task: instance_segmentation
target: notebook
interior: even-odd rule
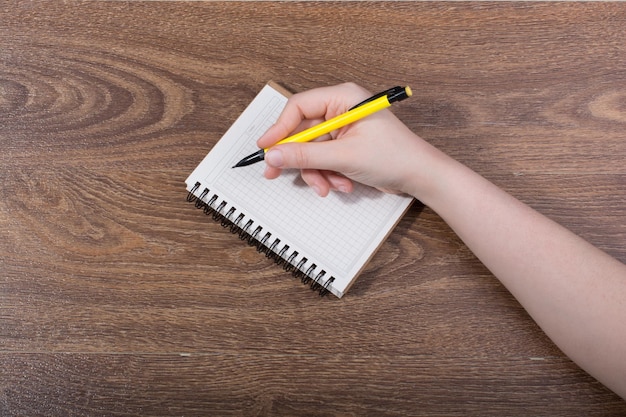
[[[276,120],[287,101],[288,92],[274,82],[268,82],[185,181],[188,193],[187,200],[247,243],[256,246],[258,251],[271,259],[322,295],[331,293],[338,297],[345,295],[367,263],[395,226],[409,207],[413,199],[407,196],[387,194],[362,184],[356,184],[352,193],[331,192],[326,198],[320,197],[304,183],[298,170],[284,170],[279,179],[267,180],[263,175],[265,163],[261,162],[245,167],[231,168],[242,158],[258,150],[255,142]]]

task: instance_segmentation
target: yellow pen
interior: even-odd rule
[[[279,141],[276,145],[294,142],[308,142],[342,127],[355,122],[374,113],[390,106],[394,102],[404,100],[412,95],[411,87],[403,87],[397,86],[377,94],[352,107],[347,112]],[[265,154],[270,148],[264,148],[244,158],[232,167],[234,168],[250,165],[264,160]]]

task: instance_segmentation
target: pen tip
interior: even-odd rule
[[[265,151],[264,149],[260,149],[260,150],[244,158],[234,165],[232,168],[247,166],[263,160],[264,158]]]

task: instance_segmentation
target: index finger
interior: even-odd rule
[[[305,120],[327,120],[344,112],[357,103],[368,97],[369,93],[364,89],[352,83],[347,83],[336,86],[328,87],[322,87],[295,94],[289,98],[285,107],[277,120],[257,142],[258,148],[267,148],[290,135]]]

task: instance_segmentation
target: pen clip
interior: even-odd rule
[[[396,86],[384,91],[374,95],[366,99],[354,106],[349,109],[349,111],[359,107],[365,104],[384,96],[392,96],[405,91],[405,87]]]

